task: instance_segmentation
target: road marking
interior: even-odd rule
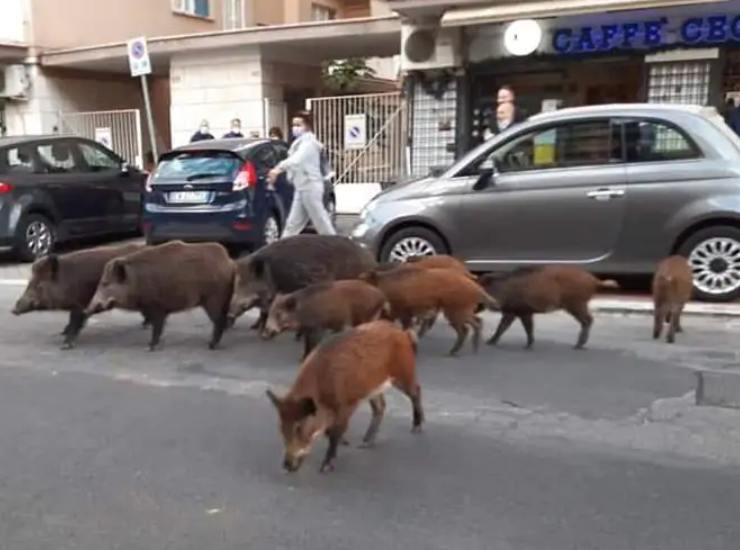
[[[24,279],[0,279],[0,285],[5,286],[25,286],[28,282],[28,280]]]

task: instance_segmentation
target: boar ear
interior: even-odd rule
[[[310,416],[316,414],[317,410],[314,400],[310,397],[306,397],[299,401],[299,405],[303,414],[305,417]]]
[[[266,394],[275,407],[279,409],[280,408],[281,400],[276,396],[272,390],[268,389],[267,388],[266,393]]]
[[[124,262],[119,259],[116,259],[112,261],[111,267],[113,275],[117,283],[122,284],[126,282],[127,276],[126,268]]]

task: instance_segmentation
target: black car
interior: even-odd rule
[[[31,261],[52,251],[57,243],[79,238],[138,231],[140,227],[142,198],[145,174],[132,167],[110,150],[91,140],[72,136],[49,135],[43,136],[0,137],[0,247],[10,247],[22,260]]]
[[[293,188],[282,174],[273,190],[267,183],[267,173],[288,154],[284,143],[265,139],[237,138],[203,141],[180,147],[161,156],[157,168],[148,181],[144,207],[144,226],[147,242],[154,244],[176,239],[191,242],[213,241],[240,248],[252,249],[275,241],[280,237],[292,200]],[[335,201],[331,182],[327,181],[325,203],[330,212]]]

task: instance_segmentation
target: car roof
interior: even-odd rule
[[[39,141],[59,140],[72,138],[83,139],[87,139],[81,137],[68,134],[41,134],[37,135],[28,135],[8,136],[0,137],[0,147],[11,146],[33,143]]]
[[[206,140],[192,143],[175,148],[173,151],[190,151],[215,150],[237,152],[242,152],[262,144],[270,143],[271,140],[263,138],[225,138],[223,139]]]
[[[595,115],[634,116],[663,116],[673,114],[686,114],[709,117],[716,114],[716,110],[712,107],[704,107],[699,105],[681,104],[637,103],[625,103],[621,104],[608,104],[565,108],[549,112],[536,114],[527,119],[532,122],[539,122],[551,120],[560,120],[566,118]]]

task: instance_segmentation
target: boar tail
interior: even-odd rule
[[[500,305],[496,299],[483,289],[481,288],[480,293],[481,291],[481,296],[483,305],[489,309],[493,311],[500,311]]]
[[[608,280],[599,280],[598,285],[599,289],[606,289],[619,290],[620,286],[617,281],[610,279]]]
[[[412,348],[414,352],[414,354],[416,354],[418,350],[418,337],[416,333],[413,329],[409,329],[405,331],[407,335],[412,346]]]

